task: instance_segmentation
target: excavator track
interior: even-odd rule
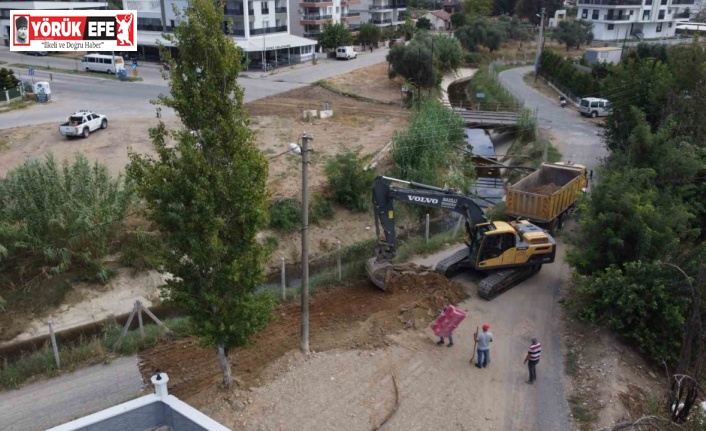
[[[540,271],[542,265],[534,265],[534,266],[501,270],[493,273],[481,281],[478,286],[478,295],[486,300],[490,300],[519,283],[529,278]]]
[[[458,274],[460,270],[460,265],[459,265],[462,261],[467,260],[469,256],[469,252],[468,248],[464,248],[437,263],[435,270],[438,273],[450,278]]]

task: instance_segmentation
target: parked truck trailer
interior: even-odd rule
[[[508,187],[506,195],[506,213],[508,217],[516,218],[520,217],[546,228],[551,232],[561,228],[566,214],[573,210],[580,195],[586,191],[587,183],[587,170],[585,166],[577,164],[559,162],[561,163],[543,163],[539,169],[516,183]]]

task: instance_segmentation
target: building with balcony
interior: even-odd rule
[[[225,0],[224,12],[227,19],[222,26],[224,33],[231,36],[245,52],[249,61],[248,69],[269,70],[275,67],[313,60],[316,42],[290,33],[288,0]],[[159,59],[158,41],[173,50],[173,45],[162,37],[162,33],[170,33],[177,24],[173,6],[182,11],[189,2],[185,0],[123,0],[123,9],[138,10],[137,35],[139,57],[150,59]]]
[[[320,34],[323,24],[329,21],[336,23],[344,23],[353,31],[357,31],[360,25],[361,19],[361,14],[360,10],[361,0],[289,0],[291,13],[291,32],[296,35],[314,39]]]
[[[642,40],[671,37],[675,36],[676,23],[688,21],[696,0],[578,0],[578,11],[577,18],[592,22],[594,39],[599,41],[612,40],[622,40],[626,38]]]
[[[390,26],[396,26],[404,23],[406,18],[407,4],[407,0],[369,0],[368,7],[370,15],[369,22],[381,27]]]
[[[0,1],[0,24],[5,45],[9,47],[10,41],[10,11],[14,10],[98,10],[107,9],[107,2],[70,1],[50,0],[48,1]]]

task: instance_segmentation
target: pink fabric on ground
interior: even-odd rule
[[[467,313],[459,309],[452,305],[446,306],[446,308],[431,326],[436,336],[443,337],[448,337],[467,316]]]

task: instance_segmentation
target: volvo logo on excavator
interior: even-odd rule
[[[438,204],[438,199],[426,197],[414,196],[408,196],[408,199],[411,201],[423,203],[427,203]]]

